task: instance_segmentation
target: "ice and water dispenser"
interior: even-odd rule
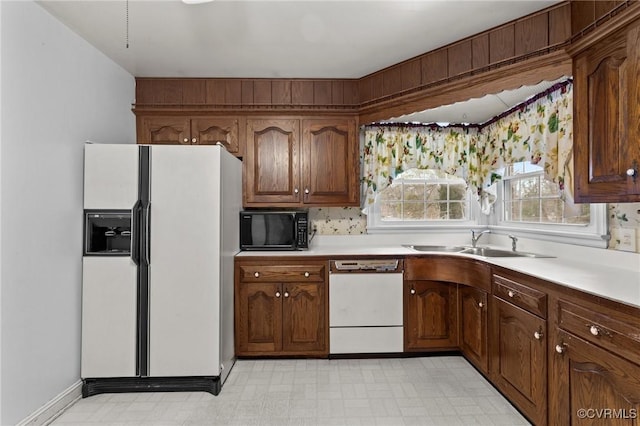
[[[128,256],[131,254],[132,240],[132,218],[131,211],[85,211],[85,240],[84,255],[95,255],[99,256],[108,255],[124,255]]]

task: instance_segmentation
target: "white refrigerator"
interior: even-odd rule
[[[86,144],[85,149],[84,199],[85,236],[83,262],[81,377],[83,381],[83,396],[106,392],[152,391],[205,391],[218,394],[234,362],[233,317],[233,258],[239,248],[239,213],[242,201],[241,162],[220,146],[155,146],[114,144]]]

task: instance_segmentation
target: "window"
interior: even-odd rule
[[[556,182],[545,179],[542,167],[526,162],[519,162],[496,172],[502,176],[503,186],[502,209],[504,213],[504,220],[508,222],[563,224],[590,224],[590,206],[586,204],[574,204],[569,200],[564,200]]]
[[[435,225],[463,225],[468,228],[473,212],[470,192],[464,180],[458,177],[436,170],[410,169],[396,176],[392,184],[379,192],[373,205],[368,215],[368,229],[403,228],[424,228]]]
[[[556,183],[546,179],[542,167],[526,162],[520,162],[495,171],[503,178],[498,183],[498,197],[493,209],[491,217],[492,229],[547,240],[599,247],[606,247],[607,242],[606,204],[575,204],[569,195],[563,196]]]

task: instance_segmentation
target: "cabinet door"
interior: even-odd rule
[[[466,358],[484,373],[488,373],[488,341],[487,336],[488,326],[487,293],[474,287],[464,286],[460,286],[459,291],[460,302],[459,307],[461,321],[460,328],[460,343],[461,349]]]
[[[300,152],[299,120],[259,120],[249,119],[247,123],[247,144],[244,162],[245,177],[244,186],[245,205],[249,206],[253,203],[269,203],[274,206],[279,205],[292,205],[301,203],[300,190],[300,166],[299,162]]]
[[[288,283],[283,285],[283,318],[282,322],[283,332],[283,352],[309,353],[314,352],[327,352],[327,324],[325,304],[324,283]]]
[[[232,117],[195,117],[191,119],[191,129],[192,143],[202,145],[214,145],[219,142],[223,144],[230,153],[237,153],[239,150],[239,119]]]
[[[303,142],[302,147],[302,167],[304,202],[311,204],[333,204],[344,206],[358,204],[359,173],[358,148],[358,141],[356,137],[356,123],[354,119],[308,119],[302,121]]]
[[[238,346],[240,353],[271,353],[282,350],[282,298],[281,285],[277,283],[241,283],[239,287],[239,310],[236,324],[238,328],[235,335],[239,338]]]
[[[405,350],[444,349],[456,348],[458,345],[457,326],[457,285],[442,282],[430,281],[406,281],[405,286]]]
[[[493,345],[491,370],[494,383],[525,415],[537,425],[543,425],[547,423],[547,372],[546,349],[546,321],[526,311],[494,296],[492,303],[493,332],[492,339]]]
[[[640,163],[640,151],[638,142],[640,135],[638,120],[640,113],[640,20],[636,23],[605,38],[574,57],[574,114],[575,192],[577,202],[599,202],[640,201],[640,180],[627,176],[627,170],[632,169],[634,162]]]
[[[189,117],[173,116],[143,116],[138,118],[138,129],[137,142],[141,144],[191,144],[190,127],[190,121]]]
[[[557,339],[553,342],[559,346],[552,348],[549,355],[553,372],[549,395],[550,407],[550,424],[559,425],[637,425],[640,412],[640,366],[615,355],[608,351],[597,347],[565,331],[557,330]]]

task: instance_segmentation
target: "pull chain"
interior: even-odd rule
[[[129,0],[126,0],[126,47],[128,50],[129,46]]]

